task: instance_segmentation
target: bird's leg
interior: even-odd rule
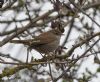
[[[46,56],[51,59],[48,60],[50,60],[55,58],[55,56],[54,52],[51,52]]]
[[[55,51],[54,53],[57,55],[61,55],[64,51],[64,50],[68,48],[62,46],[58,46],[58,47]]]

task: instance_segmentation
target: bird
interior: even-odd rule
[[[48,53],[53,52],[58,48],[60,41],[61,36],[63,35],[64,29],[61,24],[60,22],[56,21],[54,23],[53,21],[51,27],[52,29],[46,32],[44,32],[37,36],[33,39],[23,40],[13,40],[9,41],[12,43],[17,43],[21,44],[28,45],[28,47],[30,50],[34,49],[40,53],[45,54],[50,54]]]

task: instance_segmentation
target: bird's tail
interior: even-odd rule
[[[10,43],[20,44],[29,45],[30,45],[30,40],[11,40]]]

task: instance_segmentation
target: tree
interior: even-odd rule
[[[17,81],[26,82],[48,82],[52,81],[53,82],[57,82],[58,80],[61,82],[84,82],[93,81],[96,77],[98,82],[99,79],[97,74],[100,72],[100,68],[99,66],[100,62],[99,58],[100,50],[100,27],[99,20],[100,6],[99,8],[100,3],[99,0],[77,0],[79,1],[71,0],[67,1],[53,0],[25,0],[27,1],[21,0],[9,0],[3,4],[2,8],[0,8],[0,12],[1,16],[0,17],[0,26],[1,30],[0,33],[0,39],[1,37],[0,44],[1,49],[0,52],[0,59],[1,67],[0,80],[2,81],[19,82]],[[41,33],[51,29],[50,27],[54,25],[55,25],[54,21],[59,21],[60,24],[64,27],[65,31],[63,36],[63,39],[61,39],[61,44],[57,49],[53,55],[46,55],[42,54],[43,56],[39,55],[42,57],[38,58],[40,59],[33,57],[38,54],[36,53],[32,50],[33,51],[28,51],[27,46],[25,46],[17,44],[16,45],[11,43],[10,42],[15,39],[20,40],[18,41],[23,40],[32,39],[37,35]],[[93,66],[90,65],[84,69],[86,70],[81,73],[78,72],[81,70],[83,70],[82,66],[87,63],[92,63]],[[26,61],[26,55],[28,54],[30,58],[28,63],[24,62]],[[91,68],[90,70],[89,67],[93,67],[94,65],[95,69]],[[92,69],[97,71],[93,72]],[[24,59],[20,59],[20,57],[22,58]],[[25,50],[22,49],[24,48]]]

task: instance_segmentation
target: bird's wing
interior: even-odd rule
[[[47,44],[52,42],[56,40],[55,35],[54,35],[50,32],[46,32],[41,34],[40,35],[33,39],[32,44],[37,45],[41,45],[39,44],[43,45],[41,44]]]

